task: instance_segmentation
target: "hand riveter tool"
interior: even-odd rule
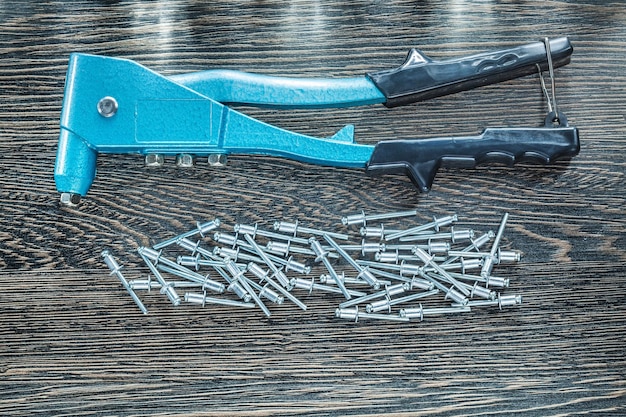
[[[510,163],[530,159],[545,163],[576,155],[579,150],[578,130],[568,126],[565,116],[550,105],[544,126],[533,128],[487,128],[480,136],[419,139],[384,140],[372,146],[354,142],[354,126],[347,125],[330,138],[317,138],[284,130],[252,118],[223,104],[244,104],[277,108],[333,108],[377,104],[394,107],[511,79],[548,69],[553,78],[553,68],[568,64],[573,48],[567,38],[556,38],[499,51],[440,61],[433,60],[414,48],[400,67],[351,78],[288,78],[217,69],[166,77],[130,60],[83,54],[72,54],[68,66],[55,171],[55,181],[63,203],[77,204],[95,181],[97,153],[131,153],[147,155],[168,155],[191,154],[213,158],[234,154],[255,154],[285,157],[308,163],[327,166],[364,168],[367,173],[406,173],[420,192],[429,191],[439,166],[472,167],[481,163],[494,161]]]

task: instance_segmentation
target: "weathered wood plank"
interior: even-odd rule
[[[188,2],[5,1],[0,4],[0,202],[0,415],[191,415],[439,415],[624,415],[626,384],[626,243],[625,239],[626,61],[626,8],[622,2],[406,2]],[[77,51],[131,58],[167,75],[219,67],[290,76],[351,76],[399,65],[410,47],[418,47],[437,60],[563,35],[569,35],[575,49],[571,64],[556,71],[557,97],[571,124],[581,129],[581,155],[549,167],[530,165],[440,171],[430,194],[417,195],[406,177],[366,177],[361,170],[318,167],[277,158],[235,156],[226,169],[210,169],[204,161],[188,171],[175,168],[171,159],[163,169],[145,168],[140,157],[112,155],[99,158],[97,180],[78,210],[59,207],[52,175],[68,54]],[[503,212],[511,213],[502,245],[523,251],[523,262],[500,271],[512,280],[507,293],[522,293],[524,304],[506,310],[476,309],[467,315],[430,318],[421,323],[400,324],[339,321],[332,316],[341,296],[297,293],[310,307],[305,313],[288,303],[274,308],[271,320],[258,312],[226,307],[171,306],[157,291],[139,293],[151,312],[144,317],[100,260],[101,249],[109,248],[124,262],[129,278],[148,274],[134,250],[190,229],[198,220],[221,218],[226,230],[239,221],[269,228],[275,219],[299,220],[313,227],[342,230],[339,217],[362,210],[373,213],[417,208],[417,218],[394,223],[427,222],[435,215],[458,213],[462,223],[482,232],[496,228]],[[380,139],[478,134],[486,126],[540,126],[546,110],[536,75],[400,108],[366,107],[353,109],[280,111],[240,107],[246,113],[290,130],[327,137],[346,124],[355,124],[358,142],[374,144]]]

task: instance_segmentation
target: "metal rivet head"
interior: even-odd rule
[[[176,156],[176,164],[178,167],[185,168],[193,167],[194,165],[194,159],[193,155],[185,153],[183,153]]]
[[[226,166],[227,162],[227,155],[225,154],[209,154],[208,157],[208,164],[213,167],[221,167]]]
[[[60,203],[64,205],[71,206],[75,206],[79,204],[81,199],[81,198],[80,194],[71,193],[67,193],[63,192],[65,193],[61,193],[60,199]]]
[[[159,167],[164,165],[164,156],[161,154],[147,154],[145,157],[145,166],[150,167]]]
[[[118,102],[112,97],[108,96],[103,98],[98,102],[97,107],[98,113],[102,116],[106,118],[111,117],[115,115],[118,109]]]

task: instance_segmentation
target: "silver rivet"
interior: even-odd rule
[[[209,154],[208,157],[208,164],[213,167],[222,167],[226,166],[227,162],[227,155],[225,154]]]
[[[183,168],[186,168],[193,167],[194,163],[194,156],[190,154],[186,153],[181,153],[176,156],[176,166]]]
[[[106,118],[109,118],[115,115],[118,109],[118,103],[113,97],[107,96],[100,100],[97,104],[97,110],[100,115]]]
[[[160,154],[149,154],[145,155],[145,166],[150,167],[159,167],[164,165],[164,155]]]
[[[60,199],[60,203],[67,206],[77,206],[80,202],[81,198],[80,194],[64,192],[65,193],[61,193]]]

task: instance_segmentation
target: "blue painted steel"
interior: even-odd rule
[[[384,95],[367,77],[343,78],[336,79],[326,78],[300,78],[278,77],[231,70],[209,70],[201,72],[177,75],[168,77],[173,81],[186,86],[221,103],[242,103],[265,107],[280,108],[336,108],[362,105],[381,104],[387,100]]]
[[[353,127],[348,125],[331,138],[317,138],[287,131],[259,121],[227,107],[210,97],[174,81],[129,60],[74,53],[70,58],[67,75],[55,172],[55,179],[58,191],[83,195],[87,193],[95,177],[97,153],[133,153],[142,154],[157,153],[169,155],[188,153],[204,156],[211,154],[259,154],[285,157],[313,164],[342,167],[365,167],[373,152],[373,146],[354,144]],[[105,96],[115,97],[119,107],[115,115],[105,118],[97,112],[97,103]]]

